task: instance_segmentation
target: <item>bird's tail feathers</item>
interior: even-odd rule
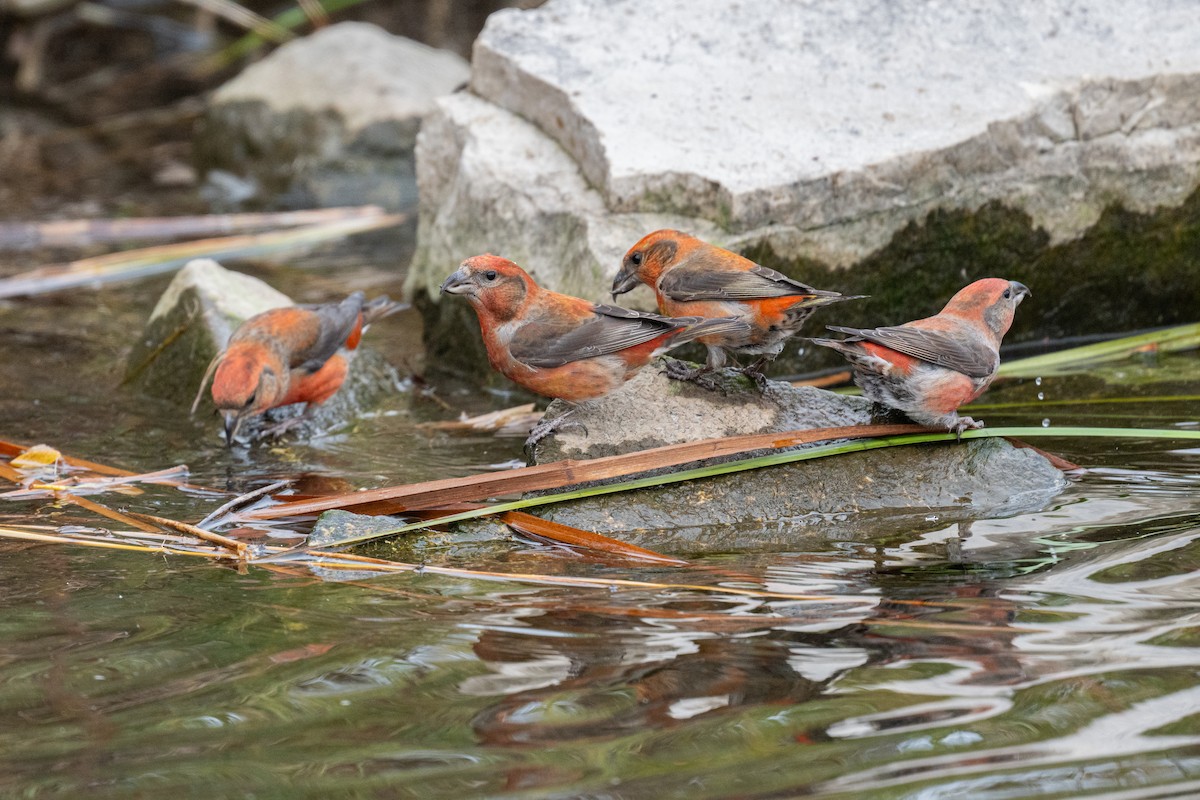
[[[397,312],[410,308],[410,304],[392,300],[385,294],[374,298],[364,304],[362,308],[363,322],[364,327],[378,320]]]
[[[713,318],[693,317],[678,317],[675,321],[685,323],[683,329],[672,341],[672,345],[680,345],[704,336],[715,335],[747,336],[752,332],[749,324],[741,320],[728,317]]]
[[[840,302],[849,300],[864,299],[870,296],[865,295],[844,295],[834,292],[827,292],[819,290],[814,290],[813,296],[808,298],[793,306],[795,308],[812,308],[829,305]]]
[[[861,340],[865,339],[870,331],[866,329],[860,329],[842,326],[827,325],[825,329],[835,332],[844,334],[857,340]]]
[[[843,340],[820,338],[807,338],[805,341],[821,346],[833,349],[844,354],[848,354],[854,352],[848,345],[849,340]]]

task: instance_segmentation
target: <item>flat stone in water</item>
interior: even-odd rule
[[[997,439],[883,449],[753,470],[646,489],[560,503],[532,510],[541,517],[660,551],[681,552],[789,548],[808,536],[829,539],[880,537],[899,530],[932,529],[982,516],[1003,516],[1041,508],[1066,486],[1065,477],[1040,454]],[[536,464],[568,458],[591,458],[718,436],[871,423],[872,403],[866,399],[772,381],[762,394],[743,379],[724,372],[724,393],[669,380],[652,365],[615,393],[578,410],[573,417],[587,429],[570,428],[538,444],[535,455]],[[566,408],[556,401],[548,413],[562,413]]]

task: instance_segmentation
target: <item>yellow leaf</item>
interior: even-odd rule
[[[57,463],[62,458],[62,454],[57,450],[47,445],[40,444],[29,448],[11,460],[10,465],[15,468],[22,469],[36,469]]]

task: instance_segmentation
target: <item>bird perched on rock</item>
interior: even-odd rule
[[[1031,291],[1020,282],[991,278],[976,281],[959,291],[938,314],[897,326],[868,329],[828,326],[829,330],[849,335],[845,340],[811,339],[814,343],[840,351],[852,364],[855,380],[867,398],[902,411],[919,424],[948,429],[961,436],[963,430],[983,427],[983,423],[957,414],[958,407],[976,399],[994,379],[1000,363],[999,345],[1012,323],[1016,307]]]
[[[745,335],[747,323],[728,319],[674,318],[593,303],[539,287],[521,267],[499,256],[488,254],[469,258],[441,284],[441,292],[466,296],[476,312],[491,366],[513,381],[537,394],[577,404],[603,396],[629,380],[656,355],[705,335]],[[531,433],[528,448],[559,426],[574,409],[549,423],[540,423]]]
[[[338,303],[289,306],[268,310],[246,320],[232,334],[226,346],[210,364],[192,408],[194,413],[207,379],[212,375],[212,399],[223,415],[227,443],[232,444],[240,426],[245,419],[275,408],[301,402],[306,403],[305,416],[335,393],[346,380],[350,352],[356,349],[368,325],[407,306],[382,295],[366,303],[363,291],[357,291]],[[288,419],[263,434],[278,434],[305,417]]]
[[[698,338],[708,349],[705,366],[692,370],[677,367],[669,371],[671,377],[682,380],[695,380],[725,364],[727,352],[759,357],[742,371],[761,387],[765,385],[764,366],[781,352],[787,339],[794,335],[817,307],[855,298],[834,292],[818,290],[736,254],[679,231],[662,229],[646,235],[626,253],[612,287],[613,298],[634,288],[639,281],[654,289],[660,312],[671,316],[732,317],[748,324],[744,331],[715,332]]]

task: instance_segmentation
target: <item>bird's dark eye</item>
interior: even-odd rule
[[[641,252],[635,252],[630,255],[630,260],[635,266],[639,266],[642,262],[643,257]]]
[[[490,281],[496,280],[497,276],[497,272],[494,270],[488,270],[483,273],[485,280]]]
[[[1004,293],[1003,294],[1003,298],[1006,299],[1010,299],[1012,294],[1011,289],[1006,289]]]

